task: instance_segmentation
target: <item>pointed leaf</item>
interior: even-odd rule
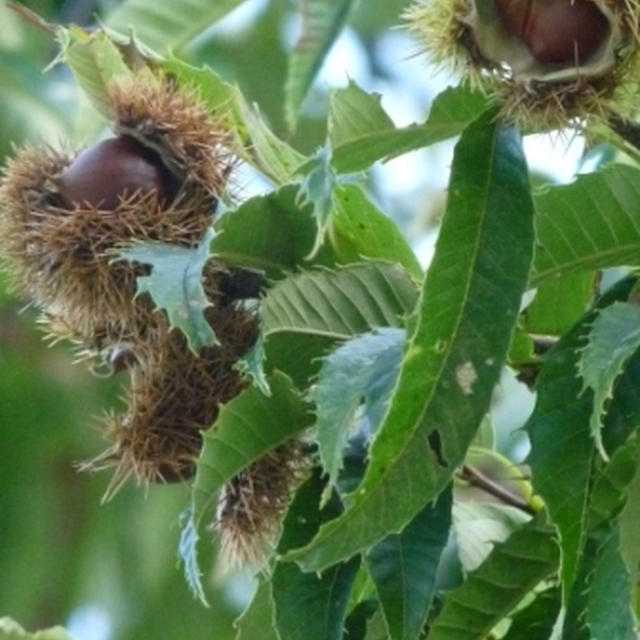
[[[561,577],[565,602],[576,576],[579,556],[584,545],[587,521],[589,488],[592,480],[594,443],[589,434],[589,421],[593,404],[592,392],[588,390],[581,394],[581,382],[577,373],[578,349],[583,346],[597,313],[597,309],[589,312],[571,332],[565,335],[547,355],[537,385],[537,400],[535,410],[525,427],[531,441],[531,450],[528,461],[533,473],[533,484],[536,491],[544,500],[553,522],[558,528],[562,553]],[[619,284],[600,301],[599,307],[605,307],[617,299],[626,299],[633,285],[632,279]]]
[[[431,627],[428,640],[481,640],[487,637],[492,628],[506,616],[537,584],[552,576],[557,569],[559,558],[559,550],[551,529],[535,520],[511,536],[503,543],[496,545],[484,563],[475,571],[470,574],[462,585],[448,594],[443,608]]]
[[[210,229],[196,248],[187,248],[155,242],[146,242],[119,249],[116,252],[120,259],[138,262],[152,266],[151,274],[147,276],[139,276],[137,282],[137,295],[149,293],[157,307],[166,310],[170,325],[181,330],[188,339],[189,346],[194,353],[198,354],[203,347],[219,344],[214,332],[205,317],[204,310],[212,304],[206,297],[202,281],[204,267],[210,256],[209,249],[214,233]]]
[[[271,396],[266,396],[258,389],[251,386],[221,408],[215,425],[204,433],[202,450],[197,462],[197,473],[193,487],[194,517],[198,523],[213,501],[218,490],[237,473],[312,424],[313,418],[309,411],[309,405],[305,403],[286,376],[277,373],[269,378]]]
[[[587,344],[582,352],[578,365],[578,370],[584,381],[584,387],[592,389],[594,399],[590,422],[591,433],[602,456],[606,461],[608,457],[603,444],[601,432],[603,421],[602,417],[606,403],[613,393],[614,384],[626,363],[640,346],[640,306],[636,304],[617,302],[602,310],[594,320]]]
[[[527,169],[517,133],[496,123],[493,113],[478,120],[464,133],[456,149],[447,208],[433,262],[427,275],[419,307],[419,321],[403,362],[399,380],[386,419],[372,445],[370,465],[358,491],[354,493],[350,509],[338,519],[325,525],[310,546],[289,555],[309,570],[322,568],[376,543],[387,533],[400,531],[422,507],[442,491],[461,462],[489,406],[491,394],[506,355],[529,270],[533,247],[533,212],[529,192]]]
[[[392,264],[371,262],[349,266],[336,271],[318,269],[293,275],[272,287],[264,298],[261,306],[262,329],[265,339],[279,332],[321,336],[337,340],[344,340],[376,328],[403,325],[403,317],[412,312],[417,298],[417,290],[414,283],[400,267]]]
[[[351,591],[361,560],[357,557],[346,563],[342,563],[328,569],[321,574],[304,573],[293,563],[278,563],[273,573],[272,581],[276,623],[280,637],[289,640],[341,640]],[[310,479],[299,488],[285,519],[283,532],[278,548],[279,554],[305,543],[312,538],[321,522],[338,514],[342,508],[336,493],[324,508],[320,510],[320,502],[325,483],[321,479],[321,475],[317,470]]]
[[[380,420],[397,376],[397,372],[402,355],[405,333],[402,329],[381,329],[375,333],[368,333],[346,342],[324,359],[316,385],[312,388],[310,399],[315,403],[317,416],[316,433],[323,468],[329,475],[329,485],[334,486],[342,466],[343,452],[358,410],[363,400],[370,405],[374,401],[373,412]]]
[[[423,124],[415,124],[402,128],[395,128],[389,118],[382,112],[375,95],[367,102],[351,86],[346,89],[337,91],[332,96],[330,110],[329,129],[333,150],[332,162],[338,173],[351,173],[367,169],[376,161],[387,160],[458,135],[490,106],[485,97],[464,87],[448,88],[434,100],[428,120]],[[363,118],[358,122],[354,117],[354,111],[357,107],[365,109]]]
[[[419,637],[429,611],[436,586],[436,575],[440,562],[440,558],[448,539],[451,525],[452,491],[448,488],[438,498],[436,502],[422,509],[400,534],[391,534],[378,543],[367,555],[367,565],[374,581],[385,617],[391,640],[413,640]]]
[[[381,95],[376,93],[367,93],[350,79],[347,88],[334,90],[331,95],[328,122],[328,135],[331,146],[335,149],[346,143],[368,135],[374,132],[390,131],[394,129],[394,123],[381,105]]]
[[[326,55],[346,22],[354,0],[302,0],[299,4],[302,20],[302,32],[290,57],[285,93],[285,116],[290,129],[295,129],[300,108]]]
[[[637,205],[640,195],[640,169],[625,165],[613,165],[596,173],[580,176],[571,184],[551,187],[544,193],[535,197],[537,247],[530,285],[535,286],[550,277],[622,265],[638,264],[640,257],[640,210]]]
[[[76,26],[72,26],[67,29],[58,27],[58,38],[61,44],[61,51],[56,61],[65,62],[71,70],[76,81],[86,94],[97,111],[107,120],[112,119],[113,111],[109,95],[109,87],[115,81],[131,74],[118,47],[110,37],[102,30],[88,32]]]
[[[126,0],[117,5],[107,17],[106,25],[127,34],[133,28],[142,42],[160,52],[178,49],[242,2],[241,0],[185,0],[179,3],[158,3],[154,0]]]

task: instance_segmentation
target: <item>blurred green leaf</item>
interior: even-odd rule
[[[300,0],[298,4],[302,20],[302,31],[289,60],[289,67],[285,91],[285,115],[290,130],[294,130],[298,119],[298,112],[326,55],[346,22],[355,0]]]
[[[333,154],[332,161],[338,173],[350,173],[365,170],[378,160],[386,160],[458,135],[490,106],[483,96],[464,87],[448,88],[434,100],[428,120],[423,124],[415,124],[402,128],[395,128],[389,118],[382,115],[380,103],[375,95],[367,101],[353,83],[347,88],[333,93],[330,110],[329,130],[334,132]],[[360,121],[354,118],[353,108],[364,108]]]
[[[18,624],[9,618],[0,618],[0,640],[75,640],[70,634],[61,627],[57,627],[50,629],[33,633],[28,633]]]
[[[358,409],[363,401],[368,404],[375,403],[369,410],[381,419],[393,385],[396,379],[406,332],[400,329],[382,328],[374,333],[367,333],[345,342],[323,360],[316,384],[311,389],[310,399],[316,404],[316,436],[323,468],[329,475],[328,486],[333,488],[342,465],[343,451],[353,426]]]
[[[126,0],[117,5],[107,17],[106,25],[123,33],[129,33],[132,29],[138,38],[147,45],[161,53],[178,49],[241,3],[243,0],[217,0],[213,3],[208,0],[185,0],[179,3],[163,2],[159,3],[155,0]]]
[[[388,536],[371,549],[366,557],[367,565],[375,583],[391,640],[413,640],[418,638],[427,617],[436,588],[436,577],[442,552],[448,541],[451,524],[452,493],[450,488],[442,492],[435,502],[422,509],[401,533]]]
[[[595,173],[580,176],[571,184],[552,187],[535,197],[537,246],[530,283],[534,287],[550,277],[616,266],[638,264],[640,256],[640,211],[636,205],[640,196],[640,170],[634,167],[620,164],[608,167]]]
[[[320,569],[378,542],[387,533],[400,531],[425,504],[440,494],[461,462],[489,406],[491,394],[506,354],[526,281],[533,249],[533,211],[529,190],[527,170],[518,134],[497,124],[493,114],[485,115],[465,131],[455,151],[448,205],[432,264],[427,274],[419,307],[419,322],[404,359],[399,380],[385,420],[371,448],[371,462],[346,514],[322,527],[317,537],[309,546],[288,555],[308,570]]]
[[[515,532],[503,543],[497,544],[484,563],[475,571],[470,574],[461,586],[447,594],[443,608],[431,627],[428,640],[481,640],[487,637],[492,628],[505,616],[539,583],[552,576],[557,569],[559,558],[559,550],[551,528],[535,520],[520,530]]]
[[[395,128],[394,123],[381,105],[381,95],[376,93],[368,93],[361,89],[351,78],[347,87],[343,89],[337,89],[332,92],[330,106],[328,125],[328,134],[331,145],[334,149],[354,140],[365,137],[373,132],[391,131]]]
[[[631,303],[617,302],[610,306],[602,309],[593,322],[586,345],[582,351],[578,364],[578,371],[584,382],[584,388],[590,388],[593,392],[593,408],[590,421],[591,434],[602,457],[608,459],[602,439],[601,430],[603,425],[602,416],[607,401],[612,395],[615,382],[626,363],[640,346],[640,306]]]
[[[360,557],[355,557],[348,562],[326,569],[322,574],[304,573],[295,564],[278,562],[272,576],[275,617],[279,636],[288,640],[341,640],[351,591],[360,563]],[[322,522],[335,516],[343,509],[336,494],[321,510],[320,502],[325,483],[321,479],[321,475],[317,470],[310,479],[299,488],[285,519],[283,533],[278,546],[278,553],[282,554],[309,541],[313,536]]]
[[[197,248],[187,248],[155,242],[145,242],[116,250],[117,258],[152,266],[151,275],[137,277],[137,295],[149,293],[157,307],[166,310],[170,325],[181,330],[187,338],[191,349],[196,355],[204,347],[219,344],[214,332],[204,315],[204,310],[212,304],[206,297],[202,281],[204,267],[210,257],[209,248],[214,235],[212,229],[208,231]]]

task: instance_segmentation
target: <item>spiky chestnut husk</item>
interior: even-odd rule
[[[114,127],[119,136],[80,154],[33,148],[22,149],[7,166],[0,187],[0,254],[9,265],[17,289],[88,340],[108,327],[114,343],[120,341],[131,325],[143,323],[149,307],[144,301],[131,305],[136,279],[145,269],[125,262],[113,263],[112,249],[134,240],[157,240],[180,246],[195,246],[208,226],[233,161],[224,146],[225,134],[191,93],[180,90],[170,81],[146,77],[140,81],[114,86],[110,92],[117,117]],[[113,171],[95,177],[102,164],[112,164]],[[114,174],[119,188],[112,190],[109,175]],[[136,178],[129,180],[130,170],[135,168]],[[112,159],[113,152],[122,156]],[[126,169],[117,168],[123,162]]]
[[[190,350],[184,335],[165,324],[164,331],[157,327],[151,339],[134,339],[129,345],[132,356],[131,380],[126,400],[128,407],[124,414],[109,414],[102,420],[105,435],[113,444],[88,466],[94,468],[116,468],[109,490],[109,496],[132,475],[139,483],[178,481],[189,478],[195,470],[195,460],[201,448],[201,431],[210,428],[217,416],[219,405],[230,400],[245,387],[246,382],[234,366],[239,357],[249,349],[257,336],[257,319],[254,313],[237,304],[209,307],[205,313],[221,344],[215,347],[204,348],[197,356]]]
[[[496,99],[502,108],[502,115],[528,129],[545,130],[564,127],[568,124],[580,127],[601,124],[613,112],[628,117],[636,111],[640,92],[636,77],[638,65],[640,6],[639,0],[581,0],[593,5],[608,22],[609,27],[603,41],[599,42],[600,32],[586,49],[591,49],[585,59],[563,64],[548,64],[536,59],[531,50],[545,43],[546,31],[532,44],[530,32],[523,40],[521,32],[511,33],[498,11],[499,7],[473,0],[433,0],[428,3],[420,1],[407,11],[408,26],[420,39],[435,63],[456,71],[475,88]],[[537,53],[541,57],[557,55],[551,50],[554,43],[548,43],[547,49]]]
[[[220,534],[222,560],[229,568],[261,566],[274,550],[274,544],[277,540],[283,516],[290,503],[294,491],[310,467],[310,461],[304,454],[300,441],[294,439],[276,448],[238,474],[224,486],[220,497],[215,528]]]

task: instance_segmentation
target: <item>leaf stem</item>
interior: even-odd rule
[[[477,469],[467,464],[462,466],[460,473],[461,478],[467,481],[470,485],[478,487],[491,495],[503,503],[521,510],[531,515],[535,515],[536,511],[525,499],[512,493],[485,475]]]

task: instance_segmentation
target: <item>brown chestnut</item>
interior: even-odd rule
[[[587,0],[495,0],[498,12],[505,26],[510,33],[522,40],[536,60],[544,64],[560,65],[567,66],[584,63],[601,46],[609,31],[609,24],[607,19],[594,2]]]
[[[112,210],[118,207],[121,200],[136,193],[147,194],[152,191],[156,191],[160,202],[172,201],[176,191],[176,181],[162,162],[157,154],[130,136],[121,136],[100,142],[81,152],[58,178],[57,184],[64,206],[71,208],[75,206],[88,206]]]

